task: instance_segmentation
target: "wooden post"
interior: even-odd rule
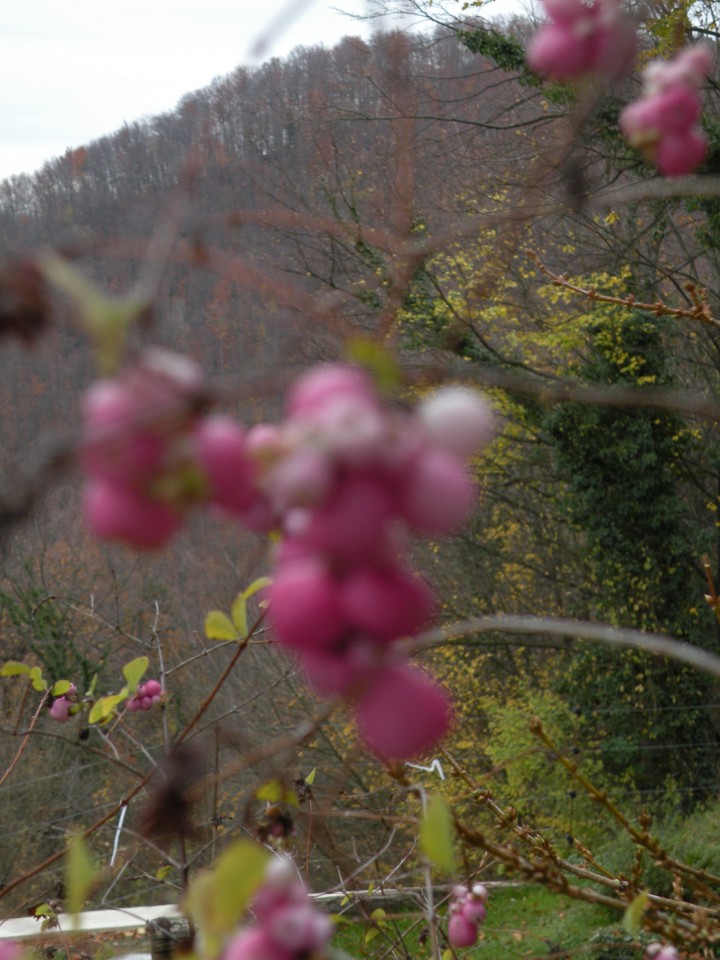
[[[151,955],[153,960],[170,960],[178,952],[188,952],[192,946],[193,940],[193,934],[188,920],[184,917],[161,917],[149,923],[150,931]]]

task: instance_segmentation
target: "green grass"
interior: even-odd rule
[[[550,957],[562,960],[568,956],[591,957],[595,960],[622,960],[639,954],[621,929],[621,917],[603,908],[581,903],[553,894],[541,887],[525,886],[492,892],[489,903],[487,921],[481,929],[481,938],[475,948],[457,953],[468,960],[521,960]],[[333,945],[354,957],[370,957],[374,960],[397,957],[421,960],[430,956],[430,949],[426,939],[426,927],[418,915],[399,911],[395,914],[388,909],[387,916],[366,942],[367,933],[376,927],[372,922],[347,917],[339,926]],[[441,926],[441,947],[446,948],[444,920]]]

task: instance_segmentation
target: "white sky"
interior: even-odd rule
[[[346,34],[370,35],[371,25],[342,14],[367,14],[366,0],[89,0],[5,0],[0,11],[0,180],[14,174],[35,172],[46,161],[118,129],[124,123],[173,109],[181,97],[244,65],[257,64],[271,56],[284,56],[298,45],[333,44]],[[259,55],[253,51],[262,35],[273,42]],[[492,12],[517,3],[521,0],[495,0]],[[461,10],[461,0],[449,0],[449,6]]]
[[[346,34],[368,35],[369,27],[331,9],[327,0],[178,0],[9,0],[0,13],[0,180],[14,173],[33,172],[47,160],[113,131],[126,122],[172,109],[182,96],[241,66],[258,63],[270,56],[283,56],[297,45],[332,44]],[[261,57],[253,56],[253,46],[269,28],[276,39]],[[345,10],[358,14],[366,12],[362,0],[336,0]]]

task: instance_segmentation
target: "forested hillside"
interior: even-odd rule
[[[208,610],[229,611],[237,592],[271,569],[267,542],[218,514],[196,515],[166,549],[144,555],[96,542],[80,523],[80,392],[94,380],[94,358],[75,267],[119,303],[134,290],[143,302],[129,333],[129,357],[159,343],[199,362],[208,381],[201,399],[249,423],[280,418],[284,391],[298,372],[317,360],[355,359],[392,384],[405,408],[445,379],[486,386],[495,411],[496,438],[475,466],[479,508],[452,542],[439,535],[413,549],[414,562],[442,597],[434,627],[500,614],[572,619],[667,635],[714,653],[720,646],[712,580],[719,568],[720,444],[715,407],[720,375],[717,200],[666,192],[616,131],[619,108],[636,90],[631,78],[584,100],[566,84],[545,83],[522,63],[522,21],[501,30],[474,22],[421,35],[377,34],[369,43],[349,36],[332,50],[317,47],[235,73],[185,97],[174,112],[141,120],[0,186],[0,335],[0,543],[0,659],[38,664],[50,684],[62,679],[103,696],[117,690],[123,663],[145,654],[167,681],[162,726],[147,717],[94,726],[75,714],[61,732],[43,712],[32,719],[32,745],[0,791],[0,885],[10,883],[59,845],[68,827],[99,818],[191,720],[212,771],[233,768],[201,797],[191,838],[204,865],[215,857],[215,836],[243,827],[306,846],[309,878],[322,887],[374,856],[383,868],[399,860],[409,835],[393,821],[403,779],[386,781],[356,746],[352,725],[342,712],[314,730],[302,753],[254,750],[271,735],[281,739],[318,708],[294,662],[280,652],[265,624],[219,695],[204,703],[238,638],[203,626]],[[598,825],[598,797],[585,797],[555,757],[561,753],[630,812],[686,816],[718,795],[720,703],[716,681],[672,660],[571,640],[572,631],[535,630],[529,638],[470,626],[454,644],[435,642],[424,657],[456,695],[458,720],[442,762],[458,774],[447,793],[467,816],[489,819],[495,802],[515,812],[500,825],[533,823],[564,851],[611,841],[618,824]],[[157,849],[135,844],[126,871],[104,894],[109,902],[168,896]],[[1,684],[0,768],[10,768],[32,713],[7,676]],[[74,268],[47,267],[60,282],[37,291],[35,251],[52,249]],[[287,800],[314,768],[321,819]],[[711,146],[704,172],[715,173],[720,155],[717,103],[709,103],[705,123]],[[351,839],[331,817],[338,795],[364,825]],[[55,866],[28,886],[22,896],[52,897]],[[644,57],[661,50],[668,24],[642,36]],[[112,850],[111,827],[95,838],[101,858]],[[540,717],[549,742],[527,732],[531,717]],[[481,786],[489,788],[480,814],[469,812]],[[237,753],[251,758],[232,772]]]

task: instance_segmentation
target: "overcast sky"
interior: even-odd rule
[[[183,95],[204,86],[242,64],[258,63],[272,55],[283,56],[297,45],[332,44],[345,34],[367,35],[370,28],[334,11],[325,0],[239,0],[19,0],[2,4],[0,16],[0,178],[37,169],[47,160],[141,117],[172,109]],[[262,56],[253,55],[253,46],[268,29],[275,39]],[[336,0],[345,10],[359,14],[365,12],[364,0]]]

